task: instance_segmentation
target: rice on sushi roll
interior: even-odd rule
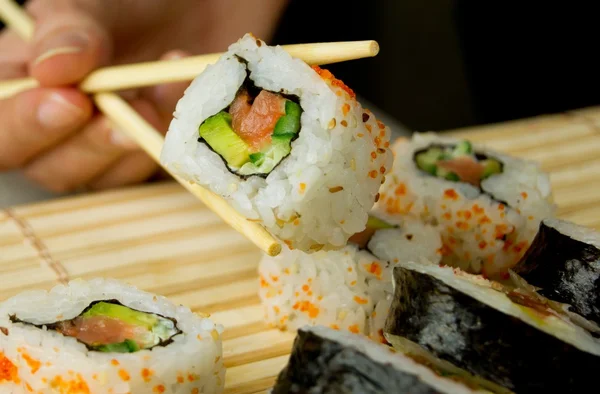
[[[222,196],[239,212],[250,220],[259,222],[270,232],[281,239],[291,248],[310,252],[324,248],[334,249],[344,246],[350,236],[364,229],[385,173],[391,166],[392,156],[389,152],[389,129],[356,101],[354,92],[327,71],[293,58],[281,48],[268,46],[262,41],[248,34],[236,43],[213,65],[208,66],[193,82],[177,105],[161,156],[161,163],[178,176],[203,186]]]
[[[298,332],[288,364],[279,374],[272,394],[303,393],[335,394],[339,393],[374,394],[408,393],[435,394],[439,393],[456,394],[465,394],[485,391],[472,389],[465,385],[447,378],[440,376],[428,368],[399,353],[395,353],[388,347],[348,333],[335,331],[322,326],[301,328]]]
[[[514,271],[523,277],[528,284],[535,287],[538,294],[549,299],[566,305],[568,310],[594,322],[596,329],[600,326],[600,234],[592,229],[559,219],[547,219],[541,222],[538,233],[529,249],[520,262],[514,267]]]
[[[0,348],[2,371],[10,370],[10,381],[20,389],[16,392],[56,393],[220,393],[223,389],[225,372],[222,359],[221,335],[223,328],[181,306],[176,306],[166,299],[111,280],[95,279],[88,282],[81,280],[72,281],[67,285],[59,285],[48,291],[29,291],[11,298],[0,304]]]
[[[350,238],[354,243],[335,251],[321,251],[310,254],[295,250],[284,249],[278,257],[264,256],[259,264],[260,284],[259,294],[264,308],[266,322],[283,330],[295,330],[306,325],[323,325],[334,329],[347,331],[368,336],[374,340],[384,342],[382,331],[392,296],[392,268],[399,260],[439,262],[439,256],[435,251],[441,247],[440,235],[429,226],[418,223],[406,223],[398,227],[372,217],[365,231]],[[382,258],[369,252],[375,251],[381,254]]]
[[[475,379],[495,391],[492,385],[500,386],[514,392],[541,393],[555,392],[566,393],[577,393],[589,391],[596,381],[596,374],[600,367],[600,341],[585,330],[547,306],[517,289],[508,288],[498,283],[448,267],[400,262],[394,269],[395,292],[389,317],[384,330],[386,338],[398,350],[467,379]]]
[[[389,215],[412,218],[436,224],[443,237],[443,263],[461,268],[471,273],[482,273],[489,277],[506,277],[509,269],[516,264],[528,248],[536,234],[541,220],[554,214],[549,178],[535,163],[519,159],[472,144],[468,141],[445,137],[432,133],[415,133],[410,141],[399,141],[393,147],[395,158],[393,168],[382,188],[380,198],[374,210],[384,212]]]

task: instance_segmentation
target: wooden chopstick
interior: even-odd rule
[[[102,68],[90,73],[79,85],[80,90],[87,93],[93,93],[122,90],[156,85],[167,83],[191,81],[205,69],[207,65],[215,63],[223,53],[218,53],[165,61],[157,61]],[[301,59],[310,65],[322,65],[375,56],[379,53],[379,44],[375,41],[356,41],[352,42],[345,42],[302,44],[282,46],[292,56]],[[8,97],[19,92],[14,86],[22,87],[23,90],[38,86],[37,80],[30,78],[24,78],[5,82],[0,81],[0,99]]]
[[[162,135],[147,122],[129,105],[120,97],[112,93],[102,93],[94,96],[94,100],[103,113],[114,122],[119,125],[121,131],[137,142],[156,162],[160,164],[159,156],[164,142]],[[223,198],[197,185],[192,185],[176,176],[175,179],[237,231],[251,241],[264,252],[272,256],[279,254],[281,250],[281,245],[268,231],[257,223],[249,221],[232,208]],[[17,27],[15,31],[27,41],[32,37],[26,33],[34,30],[34,23],[23,10],[14,4],[12,0],[0,0],[0,18],[6,21],[8,26]]]

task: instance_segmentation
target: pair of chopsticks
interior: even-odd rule
[[[203,71],[206,66],[216,62],[221,54],[210,54],[175,60],[150,62],[129,65],[108,67],[96,70],[80,83],[79,89],[87,93],[92,93],[97,107],[131,139],[135,141],[147,154],[160,164],[160,155],[164,140],[163,136],[147,122],[122,98],[111,91],[142,87],[168,83],[190,81]],[[281,245],[267,230],[257,223],[249,221],[228,204],[224,199],[210,191],[171,174],[176,180],[233,228],[252,242],[268,255],[275,256],[281,252]],[[289,54],[313,65],[320,65],[376,56],[379,50],[378,44],[374,41],[305,44],[282,46]],[[33,20],[12,0],[0,0],[0,18],[23,39],[27,41],[31,40],[35,27]],[[0,99],[7,98],[20,92],[39,86],[34,78],[25,78],[0,82]]]

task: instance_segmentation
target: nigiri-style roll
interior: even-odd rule
[[[554,214],[549,177],[541,171],[537,164],[492,151],[463,140],[440,136],[434,133],[415,133],[411,141],[400,141],[394,145],[395,160],[392,172],[386,176],[386,180],[381,190],[380,198],[374,209],[392,215],[419,219],[436,224],[443,237],[443,263],[461,268],[473,273],[482,273],[490,277],[507,275],[508,269],[518,262],[533,240],[541,220]]]
[[[59,285],[49,291],[33,291],[22,293],[0,304],[0,377],[19,388],[15,393],[28,392],[45,393],[219,393],[223,390],[225,371],[223,367],[221,337],[222,327],[191,312],[188,308],[176,306],[166,299],[111,280],[96,279],[91,281],[75,280],[66,285]]]
[[[531,285],[538,288],[537,293],[551,300],[568,305],[569,310],[582,316],[600,326],[600,234],[591,229],[558,219],[546,219],[540,225],[539,231],[529,249],[523,258],[513,269]]]
[[[161,156],[161,162],[176,175],[203,186],[224,197],[246,218],[258,222],[292,248],[310,252],[324,248],[338,248],[344,245],[350,236],[364,229],[384,175],[391,166],[392,156],[388,151],[390,130],[355,100],[355,93],[330,73],[293,58],[280,47],[271,47],[251,35],[246,35],[194,80],[177,105]]]
[[[596,384],[596,374],[600,367],[600,340],[544,304],[516,290],[506,288],[498,283],[448,267],[400,262],[394,269],[395,293],[389,317],[384,328],[386,338],[397,350],[428,361],[442,369],[470,378],[483,379],[516,393],[578,393],[587,391]]]
[[[281,394],[319,393],[324,394],[352,393],[361,394],[387,394],[394,393],[435,394],[442,393],[463,394],[480,392],[451,379],[440,376],[428,368],[399,353],[395,353],[388,347],[363,338],[358,338],[354,335],[318,326],[299,329],[288,365],[279,375],[272,393]]]
[[[439,254],[435,252],[442,246],[439,234],[429,226],[418,223],[408,223],[397,227],[373,217],[369,219],[367,230],[350,238],[354,243],[336,251],[321,251],[310,254],[286,249],[277,257],[264,256],[259,265],[260,283],[259,294],[265,310],[265,316],[268,323],[281,329],[295,330],[305,325],[320,325],[366,335],[375,340],[383,341],[382,330],[388,311],[393,291],[391,269],[399,261],[418,261],[439,262]],[[371,253],[367,249],[380,253],[383,258]]]

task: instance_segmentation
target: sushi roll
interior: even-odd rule
[[[137,289],[113,280],[95,279],[90,281],[76,280],[66,285],[59,285],[49,291],[32,291],[23,293],[7,300],[0,305],[0,379],[19,388],[13,392],[60,393],[219,393],[223,390],[225,372],[222,359],[221,335],[223,328],[207,319],[194,314],[187,308],[174,305],[166,299]]]
[[[410,393],[429,394],[446,393],[451,394],[485,392],[470,388],[463,384],[438,375],[433,371],[398,353],[393,352],[389,347],[343,332],[339,332],[322,326],[301,328],[298,332],[288,364],[280,373],[271,394],[287,394],[314,393],[331,394],[344,393],[369,394]]]
[[[247,219],[258,222],[292,248],[310,252],[324,248],[335,249],[344,246],[350,236],[363,230],[385,174],[391,166],[392,154],[388,152],[390,130],[356,101],[353,91],[327,71],[293,58],[281,48],[268,46],[262,41],[248,34],[231,46],[223,56],[194,80],[177,105],[161,155],[161,163],[178,176],[203,186],[223,197]]]
[[[364,232],[350,238],[354,243],[336,251],[324,251],[308,254],[295,250],[286,249],[277,257],[264,256],[259,264],[260,284],[259,295],[263,304],[267,323],[283,330],[295,330],[306,325],[321,325],[368,336],[375,340],[383,342],[382,330],[388,311],[393,291],[391,269],[399,260],[416,261],[426,260],[438,262],[440,257],[436,252],[441,246],[439,235],[431,227],[418,223],[404,224],[399,227],[371,216]],[[379,252],[386,259],[381,259],[368,250]]]
[[[568,310],[594,322],[596,326],[600,325],[600,234],[591,229],[569,222],[557,219],[546,219],[540,224],[539,231],[529,249],[520,262],[514,267],[514,271],[520,275],[531,285],[537,288],[537,293],[553,301],[568,305]]]
[[[408,263],[400,263],[394,270],[395,292],[389,317],[384,330],[387,339],[397,350],[427,360],[438,367],[458,374],[462,372],[465,378],[477,377],[514,392],[540,393],[545,392],[575,393],[588,391],[595,383],[595,373],[600,369],[600,342],[583,329],[545,305],[515,290],[505,288],[498,283],[448,267]]]
[[[391,173],[387,175],[375,210],[386,214],[417,219],[437,225],[443,239],[443,263],[474,273],[496,278],[507,277],[509,269],[518,262],[533,240],[541,220],[554,214],[549,177],[534,163],[512,157],[477,146],[468,141],[441,136],[434,133],[415,133],[410,141],[399,141],[393,147],[395,161]]]

